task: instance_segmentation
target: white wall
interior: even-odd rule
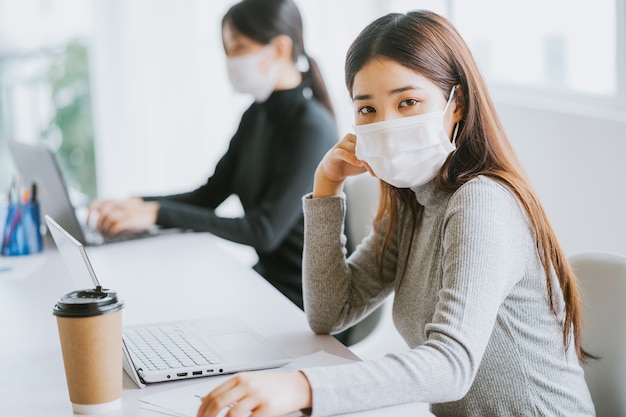
[[[182,2],[141,0],[130,2],[118,0],[97,0],[92,3],[94,16],[93,36],[90,50],[97,159],[99,198],[105,198],[168,193],[192,189],[206,181],[219,157],[226,149],[230,137],[237,127],[238,117],[246,104],[242,97],[234,95],[227,81],[220,35],[220,20],[227,2],[186,1]]]
[[[190,190],[207,180],[237,127],[242,112],[250,103],[249,97],[235,93],[228,81],[221,38],[221,17],[236,0],[189,0],[181,2],[170,0],[93,0],[94,21],[90,52],[91,59],[94,117],[97,152],[99,198],[125,197],[131,195],[160,194]],[[343,62],[349,45],[363,27],[380,14],[377,0],[319,0],[315,2],[297,0],[304,19],[305,45],[309,54],[318,62],[335,106],[341,134],[346,133],[352,126],[352,111],[343,80]],[[320,28],[340,28],[336,30],[320,30]]]
[[[564,249],[568,256],[583,251],[611,251],[626,254],[626,169],[626,120],[603,118],[541,109],[501,102],[496,102],[504,126],[532,183],[540,198]]]

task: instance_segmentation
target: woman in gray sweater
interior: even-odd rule
[[[317,168],[312,195],[304,196],[305,228],[304,276],[305,311],[313,331],[332,334],[355,324],[394,293],[393,321],[411,349],[376,360],[276,374],[251,373],[237,375],[205,397],[198,415],[213,416],[226,405],[232,405],[228,417],[252,410],[252,416],[280,415],[303,408],[318,417],[417,401],[431,403],[431,411],[438,416],[594,416],[594,409],[580,362],[588,356],[581,346],[581,314],[576,280],[537,197],[528,182],[511,148],[468,47],[448,21],[428,11],[386,15],[365,28],[349,49],[346,62],[346,83],[354,103],[356,135],[349,134],[328,153]],[[346,259],[342,226],[345,213],[343,185],[347,176],[368,172],[381,180],[381,199],[373,230],[350,257]]]

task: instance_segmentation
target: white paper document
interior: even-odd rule
[[[156,394],[148,395],[140,399],[143,403],[140,408],[166,415],[180,417],[196,417],[198,409],[200,405],[200,399],[226,380],[230,375],[203,378],[202,382],[194,385],[187,386]],[[272,371],[292,370],[315,366],[325,365],[337,365],[352,362],[352,360],[331,354],[324,351],[320,351],[313,354],[298,358],[289,364],[283,367],[275,369]],[[227,410],[225,409],[217,416],[223,416]],[[294,413],[289,416],[297,416],[302,415],[299,413]]]

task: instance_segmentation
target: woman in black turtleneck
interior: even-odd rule
[[[244,0],[231,7],[222,20],[222,33],[230,81],[238,91],[253,95],[255,101],[245,112],[226,152],[219,161],[213,174],[203,186],[188,193],[156,197],[134,198],[122,201],[102,201],[92,203],[90,210],[99,212],[97,226],[103,232],[109,234],[143,229],[156,225],[209,232],[235,242],[252,246],[260,258],[253,268],[302,309],[302,275],[303,219],[301,197],[312,189],[313,174],[323,155],[338,141],[331,103],[316,63],[305,53],[302,32],[302,21],[297,7],[292,0]],[[238,196],[246,213],[241,218],[226,218],[216,215],[215,210],[231,193]]]

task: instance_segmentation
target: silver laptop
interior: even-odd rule
[[[86,218],[87,208],[83,207],[84,216],[77,215],[78,208],[73,205],[55,155],[46,146],[29,144],[8,140],[8,144],[17,168],[25,184],[37,183],[37,196],[40,203],[40,210],[42,215],[48,215],[52,217],[82,243],[89,246],[157,235],[162,230],[156,227],[148,231],[128,233],[124,233],[114,236],[104,236],[93,227],[86,226]],[[176,229],[166,229],[173,231],[180,231]]]
[[[292,361],[290,357],[278,349],[239,319],[227,316],[222,317],[123,327],[123,346],[124,370],[139,387],[144,387],[148,383],[194,378],[245,371],[280,367]],[[44,217],[62,257],[75,281],[85,288],[101,286],[89,260],[84,246],[49,216]]]

